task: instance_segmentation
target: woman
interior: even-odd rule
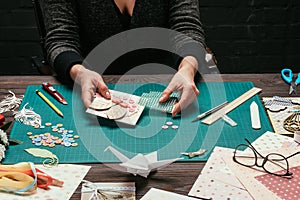
[[[203,50],[205,46],[204,35],[199,15],[199,9],[198,0],[86,0],[82,1],[78,0],[47,0],[44,4],[45,22],[47,34],[45,48],[46,46],[49,61],[59,75],[65,79],[75,80],[81,85],[82,91],[82,98],[86,107],[90,104],[96,90],[106,98],[110,98],[109,91],[100,74],[94,71],[88,69],[82,65],[83,60],[94,47],[108,38],[125,30],[143,27],[159,27],[166,28],[183,33],[199,43]],[[177,91],[181,92],[181,100],[173,107],[172,116],[174,116],[194,101],[199,93],[194,82],[194,77],[198,69],[199,58],[194,54],[188,52],[180,62],[177,73],[174,76],[168,86],[164,91],[159,101],[163,102],[167,100],[173,91]],[[185,43],[185,38],[178,42],[181,43],[182,48],[189,48]]]

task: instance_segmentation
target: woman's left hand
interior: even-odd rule
[[[189,106],[190,104],[194,102],[197,97],[199,93],[199,91],[196,86],[194,81],[194,77],[196,73],[198,68],[198,63],[197,61],[194,57],[190,56],[186,56],[181,62],[179,66],[178,71],[173,77],[168,86],[163,92],[161,97],[158,102],[165,102],[169,98],[171,94],[175,91],[179,92],[181,95],[179,102],[175,104],[172,111],[172,115],[173,117],[177,114],[182,110]]]

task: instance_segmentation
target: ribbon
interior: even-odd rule
[[[27,102],[20,111],[14,112],[15,116],[15,118],[18,122],[23,123],[27,125],[34,126],[41,126],[41,116],[38,114],[34,112],[32,108],[26,109],[26,107],[28,104]]]
[[[20,103],[22,102],[22,98],[17,98],[13,92],[9,90],[8,92],[12,95],[7,95],[4,100],[3,99],[0,103],[0,113],[3,113],[8,111],[12,111],[18,107],[19,107]]]

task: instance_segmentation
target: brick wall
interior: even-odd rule
[[[208,46],[214,51],[217,57],[219,70],[226,72],[277,72],[284,67],[291,67],[299,71],[300,67],[300,0],[232,0],[228,1],[220,0],[200,0],[202,21],[205,26],[207,41]]]
[[[215,53],[217,57],[219,69],[223,72],[227,73],[250,72],[277,72],[283,67],[290,67],[300,69],[300,0],[228,0],[199,0],[202,21],[206,30],[207,44]],[[34,55],[42,55],[32,7],[31,0],[0,0],[0,75],[5,74],[38,74],[37,70],[31,66],[30,57]]]
[[[41,49],[39,43],[39,38],[36,26],[33,9],[32,5],[31,0],[0,0],[0,67],[0,75],[5,74],[38,74],[37,70],[31,66],[30,57],[33,55],[41,55]]]

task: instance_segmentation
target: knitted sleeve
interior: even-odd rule
[[[205,46],[206,48],[204,32],[200,19],[199,4],[198,0],[170,0],[169,11],[169,21],[170,29],[177,31],[182,33],[173,38],[176,50],[178,52],[183,56],[191,55],[197,58],[199,66],[204,66],[206,62],[205,61]]]
[[[43,8],[46,31],[45,46],[47,53],[48,60],[62,80],[67,81],[71,80],[69,73],[70,67],[75,64],[82,63],[83,59],[80,53],[80,44],[78,23],[76,5],[73,0],[48,0],[43,2]]]

